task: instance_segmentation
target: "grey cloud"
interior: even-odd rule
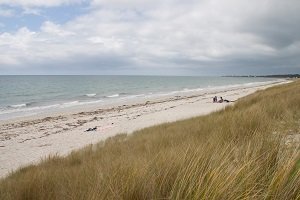
[[[131,61],[127,58],[118,56],[110,55],[96,55],[92,56],[84,55],[86,56],[80,55],[74,56],[67,59],[51,60],[47,62],[33,63],[28,62],[24,62],[24,68],[16,68],[5,69],[11,74],[60,74],[101,74],[110,72],[111,73],[121,71],[125,68],[127,68],[132,65]]]
[[[299,27],[300,16],[299,12],[300,8],[300,1],[295,0],[283,1],[277,0],[273,0],[264,5],[265,8],[262,10],[265,12],[259,12],[255,13],[246,20],[242,26],[242,31],[250,32],[260,37],[264,42],[273,47],[280,49],[288,46],[300,40],[300,25]],[[258,7],[266,1],[261,1],[263,2],[257,4]]]
[[[259,1],[233,0],[224,1],[218,0],[187,1],[169,0],[164,2],[128,0],[122,3],[118,0],[109,1],[103,0],[94,0],[91,6],[90,13],[80,16],[64,24],[57,24],[48,21],[43,24],[39,32],[32,32],[24,28],[14,33],[0,35],[0,49],[2,53],[0,63],[3,73],[13,71],[18,72],[26,70],[37,73],[64,73],[103,74],[107,73],[116,74],[160,74],[204,75],[278,73],[300,73],[300,29],[298,25],[300,18],[300,3],[296,0],[283,1],[277,0],[268,1],[264,0]]]

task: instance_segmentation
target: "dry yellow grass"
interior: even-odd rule
[[[261,91],[240,100],[233,106],[209,115],[143,129],[131,135],[122,134],[100,143],[75,152],[64,158],[53,156],[45,160],[36,166],[30,166],[19,170],[0,182],[0,199],[300,199],[300,159],[299,146],[291,141],[289,146],[285,145],[287,134],[295,134],[290,139],[300,133],[300,82],[296,81],[290,84],[276,87]]]

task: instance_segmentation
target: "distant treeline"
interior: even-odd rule
[[[284,74],[280,75],[261,75],[257,76],[253,75],[243,76],[234,76],[236,75],[228,76],[223,76],[226,77],[260,77],[275,78],[300,78],[300,74]]]

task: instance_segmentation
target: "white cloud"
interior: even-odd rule
[[[119,8],[123,9],[126,8],[148,8],[148,9],[156,5],[158,5],[158,3],[162,4],[163,2],[163,1],[155,0],[92,0],[91,3],[92,6],[101,6]],[[168,2],[173,1],[174,3],[174,0],[165,0],[164,2]]]
[[[84,0],[0,0],[0,5],[18,6],[25,7],[50,7],[63,5],[67,5],[80,3],[86,1]]]
[[[22,59],[28,57],[26,56],[31,56],[31,53],[29,53],[29,49],[30,49],[36,33],[29,30],[25,27],[18,29],[18,31],[14,34],[6,33],[1,34],[0,37],[0,47],[2,54],[1,53],[0,65],[11,65],[18,66],[16,67],[22,66]]]
[[[31,31],[27,28],[25,27],[21,27],[15,34],[5,33],[1,34],[0,37],[0,46],[6,46],[13,49],[19,49],[23,50],[30,47],[31,42],[34,41],[34,37],[36,33]]]
[[[61,25],[57,24],[54,23],[50,21],[47,21],[43,23],[41,27],[41,31],[44,33],[56,36],[60,36],[63,37],[75,35],[75,33],[73,32],[67,31],[62,28]]]

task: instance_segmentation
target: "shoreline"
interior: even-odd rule
[[[42,118],[57,116],[68,114],[75,114],[81,112],[88,111],[92,111],[101,107],[105,109],[125,104],[135,104],[142,103],[146,101],[156,101],[179,96],[184,98],[186,96],[206,94],[214,94],[228,90],[240,88],[258,87],[266,85],[275,84],[283,82],[290,81],[289,79],[279,79],[275,80],[262,82],[255,82],[243,84],[219,86],[211,88],[199,88],[183,90],[164,92],[166,93],[156,93],[148,96],[134,95],[136,98],[127,98],[127,97],[116,99],[113,98],[108,101],[97,100],[89,102],[79,102],[83,104],[64,107],[57,107],[52,109],[52,104],[47,105],[44,107],[50,107],[50,109],[41,110],[36,112],[32,111],[31,114],[15,116],[7,118],[0,119],[0,126],[4,124],[17,122],[21,121],[34,120]],[[32,110],[19,110],[13,111],[12,109],[12,113],[17,112],[29,112]],[[32,107],[31,109],[37,109],[39,108]],[[58,105],[57,103],[53,105]]]
[[[78,109],[70,109],[65,112],[56,113],[51,115],[47,114],[0,122],[0,151],[1,155],[0,162],[0,177],[4,177],[10,172],[19,168],[19,167],[37,163],[43,158],[55,154],[64,156],[75,150],[90,144],[94,144],[120,133],[131,133],[137,130],[158,124],[180,120],[207,114],[224,108],[228,105],[232,105],[234,103],[212,103],[212,96],[222,96],[231,100],[237,100],[257,91],[280,84],[287,83],[291,81],[283,81],[281,82],[271,83],[260,86],[253,86],[224,89],[221,91],[213,91],[209,93],[197,92],[186,93],[154,98],[134,100],[100,107],[98,105],[92,106],[88,106]],[[97,131],[85,132],[88,128],[97,127]]]
[[[162,98],[171,97],[177,95],[184,95],[192,93],[198,94],[201,93],[214,93],[233,88],[241,87],[245,87],[257,85],[263,85],[278,82],[285,80],[286,79],[274,79],[262,81],[253,80],[253,82],[241,83],[228,83],[228,85],[219,85],[202,87],[190,88],[183,88],[164,91],[159,91],[147,93],[146,91],[134,93],[122,93],[122,91],[115,91],[119,93],[109,96],[102,96],[98,94],[97,98],[93,97],[97,95],[96,93],[92,94],[79,95],[79,96],[70,98],[67,100],[57,99],[53,99],[47,103],[40,103],[44,100],[39,101],[31,100],[26,101],[26,100],[16,103],[10,103],[3,107],[0,106],[0,125],[7,122],[14,121],[31,119],[51,116],[55,115],[59,115],[61,113],[73,113],[82,111],[86,111],[86,109],[93,109],[99,107],[104,107],[115,106],[124,103],[141,102],[145,100],[154,100]],[[87,97],[87,95],[92,95],[91,97]],[[81,99],[84,95],[85,99]]]

